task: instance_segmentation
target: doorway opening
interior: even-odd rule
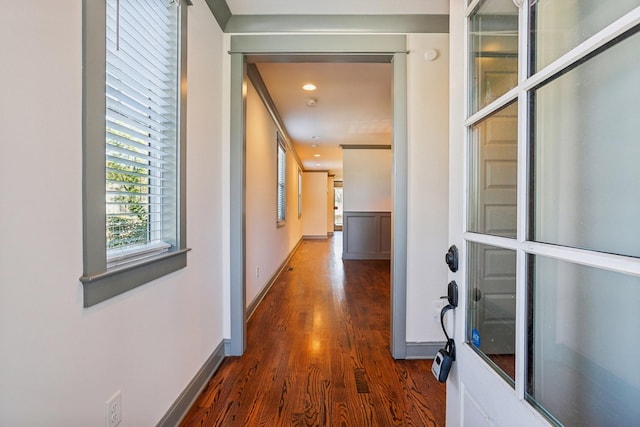
[[[294,36],[272,35],[239,35],[231,36],[230,111],[230,139],[229,162],[230,183],[229,200],[231,209],[229,218],[230,260],[229,266],[230,326],[230,337],[226,350],[227,355],[242,355],[246,346],[246,310],[245,287],[246,274],[245,253],[246,249],[245,198],[245,181],[246,83],[248,65],[257,62],[385,62],[392,64],[392,124],[393,170],[401,171],[394,176],[392,187],[393,237],[391,267],[391,353],[394,358],[403,359],[407,356],[406,336],[407,188],[407,66],[406,35],[343,35],[339,36],[319,35],[298,35]]]
[[[336,186],[334,188],[334,231],[343,231],[343,188]]]

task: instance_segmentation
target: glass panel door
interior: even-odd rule
[[[464,184],[453,174],[451,180],[454,190],[462,188],[464,204],[460,227],[465,252],[464,362],[476,370],[460,368],[459,390],[462,408],[474,407],[489,420],[504,412],[493,396],[499,396],[505,406],[522,408],[523,425],[535,425],[544,419],[559,426],[640,426],[640,345],[636,337],[640,328],[640,185],[640,141],[637,130],[640,117],[640,0],[621,0],[616,2],[543,0],[532,1],[482,0],[465,4],[467,52],[465,129]],[[533,406],[540,415],[534,423],[525,415]],[[486,367],[491,376],[481,374],[478,366]],[[520,419],[510,419],[511,425],[520,425]]]

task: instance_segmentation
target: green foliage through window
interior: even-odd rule
[[[112,161],[107,161],[107,171],[106,175],[107,183],[107,247],[112,248],[136,244],[147,243],[149,236],[149,199],[148,195],[149,173],[148,169],[140,167],[119,163]],[[113,141],[108,142],[113,145],[123,147],[123,145]],[[144,159],[134,159],[128,161],[139,161]]]

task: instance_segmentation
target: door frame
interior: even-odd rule
[[[407,77],[407,41],[405,35],[232,35],[230,53],[230,223],[230,272],[230,336],[226,350],[227,355],[237,356],[242,355],[246,347],[245,248],[246,244],[245,209],[245,154],[246,88],[247,58],[259,55],[264,60],[275,57],[290,62],[312,57],[335,62],[374,62],[383,60],[392,64],[392,106],[392,231],[391,282],[391,354],[396,359],[406,359],[407,241],[408,142]]]

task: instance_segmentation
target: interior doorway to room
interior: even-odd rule
[[[334,231],[343,231],[343,191],[342,187],[335,186],[334,189]]]
[[[228,355],[240,355],[244,353],[246,342],[246,297],[245,293],[246,267],[244,255],[247,245],[244,214],[246,205],[244,186],[246,173],[245,152],[246,108],[244,104],[246,93],[247,70],[251,64],[278,62],[326,62],[381,63],[392,64],[392,113],[393,169],[403,172],[394,177],[392,192],[394,193],[392,211],[395,219],[393,223],[393,256],[391,260],[391,353],[396,358],[406,358],[406,278],[407,202],[406,198],[407,182],[407,107],[406,75],[407,61],[406,40],[405,36],[363,36],[355,35],[328,37],[307,35],[285,36],[242,36],[231,36],[230,111],[230,202],[231,210],[229,218],[230,242],[230,338],[227,348]]]

